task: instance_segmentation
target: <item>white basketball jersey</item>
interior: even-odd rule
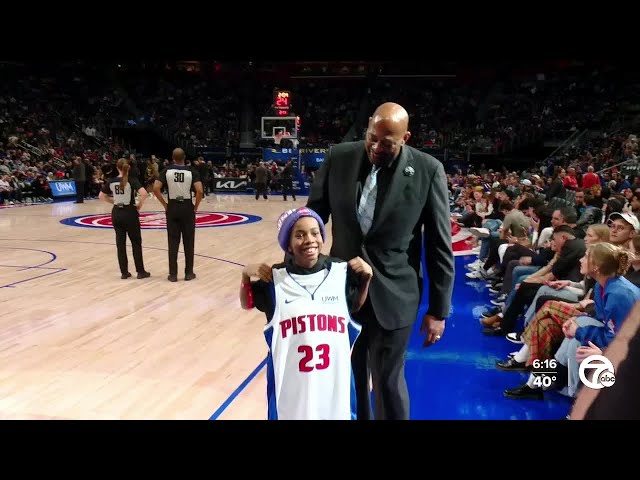
[[[267,361],[267,379],[268,419],[273,420],[351,420],[356,418],[356,406],[355,387],[351,363],[352,349],[362,327],[351,318],[346,298],[347,262],[331,263],[331,268],[309,275],[296,275],[288,273],[285,268],[273,269],[274,297],[275,308],[273,318],[265,327],[265,335],[269,350]]]

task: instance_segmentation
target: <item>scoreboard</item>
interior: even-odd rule
[[[273,96],[273,108],[276,115],[282,117],[286,117],[291,115],[292,104],[291,100],[292,100],[291,92],[287,90],[283,90],[275,89]]]
[[[292,92],[287,90],[277,88],[273,90],[272,111],[272,116],[263,116],[261,119],[261,137],[264,139],[275,139],[277,135],[284,134],[292,139],[297,139],[300,126],[300,119],[293,111]]]
[[[274,109],[279,110],[284,110],[289,111],[291,108],[291,92],[286,90],[274,90],[274,98],[273,103]]]

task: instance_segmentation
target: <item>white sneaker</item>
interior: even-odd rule
[[[486,238],[490,236],[490,230],[486,228],[472,227],[468,231],[479,238]]]
[[[515,344],[522,344],[525,342],[523,342],[518,334],[514,332],[513,332],[506,334],[506,339]]]
[[[466,268],[473,270],[477,270],[477,269],[481,268],[484,263],[482,260],[478,259],[478,260],[466,265]]]
[[[485,278],[486,274],[485,274],[483,269],[481,267],[480,269],[469,272],[465,274],[467,278],[472,279],[476,279],[480,280]]]

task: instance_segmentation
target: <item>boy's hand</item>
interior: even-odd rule
[[[359,276],[367,280],[372,278],[373,274],[371,266],[364,261],[361,257],[355,257],[348,262],[349,267]]]
[[[251,264],[246,266],[243,273],[249,277],[257,277],[261,280],[267,282],[272,281],[272,270],[271,266],[265,263],[259,264]]]

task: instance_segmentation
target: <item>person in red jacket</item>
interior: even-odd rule
[[[594,173],[594,167],[590,165],[587,169],[588,171],[582,177],[582,189],[589,189],[595,185],[600,185],[601,183],[600,179],[598,175]]]
[[[566,189],[572,190],[574,191],[578,189],[578,185],[577,180],[575,168],[569,168],[568,167],[566,176],[564,178],[563,182]]]

